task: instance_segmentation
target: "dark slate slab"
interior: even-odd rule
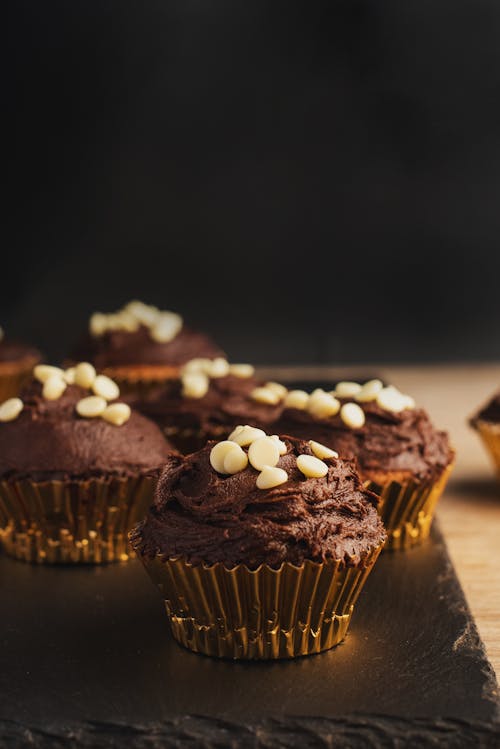
[[[500,746],[500,729],[497,685],[438,529],[427,544],[406,554],[383,554],[360,598],[346,642],[328,653],[287,662],[234,663],[215,660],[183,651],[170,637],[162,602],[139,562],[100,568],[39,568],[0,558],[1,613],[0,686],[0,747],[34,746],[171,747],[291,747]]]

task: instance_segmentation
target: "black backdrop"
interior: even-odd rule
[[[183,312],[190,321],[214,333],[235,359],[275,362],[468,359],[500,358],[498,287],[500,219],[500,4],[494,0],[428,0],[288,2],[170,0],[28,1],[10,2],[4,92],[8,196],[2,259],[1,319],[8,331],[41,343],[52,357],[62,354],[93,309],[109,311],[133,296]]]

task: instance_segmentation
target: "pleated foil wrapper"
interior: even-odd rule
[[[403,483],[395,481],[389,481],[385,486],[371,481],[366,482],[364,486],[380,496],[378,510],[387,532],[387,540],[383,550],[406,550],[424,542],[429,536],[436,506],[443,492],[454,464],[450,463],[444,470],[437,479],[420,482],[410,479]]]
[[[299,567],[286,562],[277,570],[264,565],[253,571],[243,564],[229,570],[222,562],[212,565],[193,565],[180,558],[169,559],[140,557],[153,581],[164,597],[172,634],[181,645],[197,653],[228,659],[270,659],[291,658],[319,653],[335,646],[344,639],[350,622],[355,602],[381,550],[380,546],[371,551],[363,566],[349,567],[337,561],[318,563],[307,561]]]
[[[91,563],[96,564],[127,560],[132,552],[128,539],[128,531],[146,512],[151,503],[156,478],[140,476],[135,478],[124,478],[94,479],[83,481],[54,481],[36,482],[25,480],[0,482],[0,543],[7,554],[21,560],[34,563],[65,564]]]
[[[30,377],[34,367],[37,363],[38,359],[29,360],[24,364],[17,362],[8,363],[9,367],[6,363],[0,364],[0,404],[9,398],[17,396],[25,383]]]
[[[180,377],[180,368],[175,366],[149,367],[122,367],[116,368],[110,367],[103,369],[103,373],[112,378],[119,386],[121,395],[125,397],[129,395],[146,398],[150,395],[151,391],[163,383]]]
[[[496,424],[480,420],[475,421],[475,427],[479,434],[483,443],[491,457],[498,477],[500,480],[500,424]]]

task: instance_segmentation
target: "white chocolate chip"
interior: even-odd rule
[[[308,393],[302,390],[290,390],[284,400],[284,405],[289,408],[293,408],[301,410],[307,409],[309,397]]]
[[[339,398],[351,398],[356,396],[362,389],[362,387],[359,383],[347,381],[342,381],[337,384],[333,395]]]
[[[250,394],[252,399],[257,402],[262,404],[271,405],[277,405],[281,399],[279,395],[275,391],[265,387],[257,387]]]
[[[182,368],[181,374],[194,373],[203,373],[208,375],[212,364],[211,359],[198,357],[188,361]]]
[[[385,410],[395,413],[399,413],[407,407],[407,397],[402,394],[393,386],[388,386],[380,391],[377,397],[377,404]]]
[[[412,396],[406,395],[402,395],[405,400],[405,408],[411,410],[415,408],[415,401]]]
[[[340,402],[330,394],[318,389],[311,394],[308,401],[307,410],[314,416],[318,418],[327,418],[335,415],[339,412],[340,406]]]
[[[224,473],[229,474],[235,474],[245,469],[248,464],[248,457],[242,448],[235,444],[235,449],[227,452],[223,460]]]
[[[287,449],[286,444],[282,441],[280,439],[278,435],[270,435],[271,439],[275,440],[276,444],[277,443],[280,456],[281,456],[287,453]]]
[[[332,458],[338,458],[338,453],[326,446],[313,440],[309,440],[308,444],[316,457],[322,460]]]
[[[93,336],[98,337],[104,334],[108,327],[108,316],[99,312],[93,313],[90,319],[89,326],[90,332]]]
[[[229,365],[226,359],[222,357],[218,357],[211,361],[208,373],[209,377],[214,378],[218,378],[227,376],[229,372]]]
[[[134,316],[141,324],[147,327],[154,325],[160,313],[160,311],[155,307],[151,305],[147,305],[137,300],[133,300],[126,305],[124,309]]]
[[[92,385],[92,389],[95,395],[103,397],[106,401],[114,400],[119,397],[120,393],[118,385],[110,378],[105,375],[97,375]]]
[[[256,479],[257,488],[263,490],[270,489],[285,483],[288,479],[288,475],[284,469],[274,466],[267,466],[266,464]]]
[[[381,380],[377,379],[373,379],[366,382],[362,387],[359,393],[355,396],[355,400],[359,402],[370,402],[376,399],[379,393],[383,388],[383,384]]]
[[[114,403],[109,405],[108,405],[102,413],[102,418],[106,421],[117,426],[121,426],[130,418],[131,412],[130,406],[125,403]]]
[[[262,471],[265,466],[274,466],[278,463],[280,455],[279,449],[275,440],[267,436],[256,440],[250,445],[248,452],[248,458],[251,465],[257,470]]]
[[[251,364],[229,364],[229,374],[241,378],[249,378],[254,375],[255,369]]]
[[[63,374],[65,382],[70,385],[73,385],[75,382],[75,367],[71,367],[67,369],[66,369]]]
[[[353,429],[361,428],[365,422],[365,415],[361,407],[355,403],[346,403],[341,407],[340,414],[341,418],[345,425]]]
[[[139,322],[135,316],[128,310],[124,309],[117,314],[116,319],[116,323],[119,328],[124,330],[127,332],[134,332],[138,330],[139,326]]]
[[[182,395],[187,398],[198,399],[203,398],[209,390],[209,380],[207,376],[201,372],[194,372],[192,373],[187,373],[182,376]]]
[[[3,402],[0,406],[0,422],[9,422],[15,420],[19,415],[23,409],[23,402],[20,398],[14,397],[15,398],[10,398]]]
[[[161,312],[156,318],[150,329],[150,335],[156,342],[163,343],[167,343],[174,339],[181,330],[183,322],[180,316],[172,312]]]
[[[96,376],[96,371],[93,365],[87,362],[82,362],[77,364],[75,368],[75,384],[81,387],[89,390],[92,386]]]
[[[320,478],[325,476],[328,471],[328,465],[316,457],[310,455],[302,454],[297,457],[297,466],[306,478]]]
[[[34,366],[33,374],[36,379],[43,384],[52,376],[57,375],[62,379],[64,376],[64,370],[58,367],[53,366],[49,365],[42,364]]]
[[[210,462],[215,471],[222,474],[229,473],[225,470],[224,463],[225,459],[229,452],[242,450],[236,443],[228,440],[225,440],[218,443],[211,449],[210,456]]]
[[[243,447],[250,445],[258,439],[266,437],[266,433],[261,429],[247,425],[242,426],[237,426],[229,436],[228,439]]]
[[[278,396],[279,400],[283,400],[286,396],[288,392],[287,388],[283,385],[277,382],[271,381],[265,383],[264,387],[267,389],[272,391]]]
[[[43,386],[42,393],[43,397],[48,400],[58,400],[66,389],[67,384],[63,378],[58,374],[54,374],[45,381]]]
[[[99,396],[86,396],[76,403],[76,410],[79,415],[85,418],[94,418],[102,415],[108,405],[105,399]]]

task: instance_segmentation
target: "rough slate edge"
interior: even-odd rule
[[[312,716],[269,718],[251,723],[245,720],[233,721],[199,715],[185,715],[175,719],[148,723],[100,722],[94,721],[54,724],[41,727],[0,719],[0,749],[27,747],[42,749],[53,747],[119,749],[130,746],[134,749],[147,749],[151,747],[225,749],[277,749],[286,747],[305,749],[345,747],[351,749],[376,749],[388,747],[426,747],[451,748],[472,747],[498,749],[500,745],[500,707],[497,682],[450,559],[446,553],[446,567],[439,578],[456,592],[456,609],[466,623],[463,632],[455,642],[455,648],[472,651],[482,660],[484,677],[483,698],[492,704],[492,721],[459,720],[442,717],[434,719],[412,718],[372,714],[356,714],[330,718]],[[433,534],[435,543],[447,548],[436,526]]]
[[[90,747],[98,749],[122,749],[128,746],[138,749],[148,749],[152,747],[197,749],[199,747],[209,749],[277,749],[284,746],[293,749],[320,749],[344,747],[351,749],[364,749],[384,747],[430,747],[452,749],[466,747],[481,749],[498,749],[500,742],[500,724],[449,720],[406,720],[374,715],[356,715],[344,718],[332,718],[306,717],[280,720],[270,719],[251,725],[198,716],[186,716],[175,720],[143,725],[137,724],[85,723],[39,729],[32,729],[14,722],[0,722],[0,749],[17,749],[21,747],[36,747],[36,749]]]

